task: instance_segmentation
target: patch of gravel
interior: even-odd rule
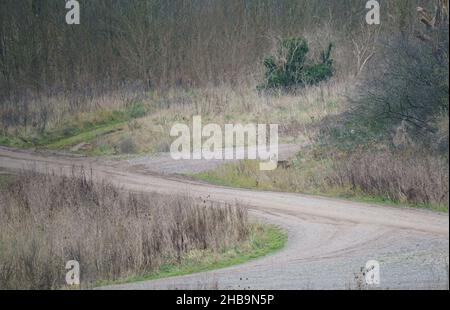
[[[158,154],[154,155],[148,155],[130,159],[126,161],[132,166],[138,166],[143,167],[146,171],[155,172],[166,175],[175,174],[192,174],[199,173],[215,169],[226,162],[230,162],[231,161],[219,160],[173,160],[170,156],[170,154]]]
[[[227,160],[223,159],[219,160],[203,160],[205,159],[197,160],[192,159],[188,160],[174,160],[169,153],[160,153],[158,154],[141,156],[127,159],[127,163],[133,166],[138,166],[149,172],[154,172],[165,175],[176,174],[192,174],[204,172],[216,169],[216,168],[225,163],[236,162],[236,160]],[[285,161],[293,157],[300,150],[301,146],[297,145],[279,145],[279,161]],[[237,152],[245,152],[245,149],[238,149]],[[234,152],[233,151],[226,149],[224,153]]]

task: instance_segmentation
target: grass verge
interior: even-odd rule
[[[105,135],[123,130],[130,121],[144,116],[146,112],[145,107],[140,103],[135,103],[124,109],[120,110],[100,110],[90,113],[82,113],[77,115],[58,127],[41,131],[23,132],[17,132],[13,135],[9,134],[0,134],[0,145],[12,147],[25,148],[36,147],[56,150],[69,148],[81,143],[87,143],[97,138]]]
[[[276,226],[263,224],[253,224],[250,229],[250,233],[248,238],[232,247],[225,248],[222,251],[216,252],[209,250],[194,250],[187,253],[183,256],[179,262],[173,262],[163,265],[157,271],[147,274],[136,275],[114,281],[101,281],[96,284],[97,287],[118,284],[132,283],[144,281],[185,275],[219,269],[241,264],[254,259],[262,257],[275,252],[283,248],[287,240],[287,233]]]
[[[441,203],[417,201],[409,200],[404,197],[398,200],[391,198],[389,192],[383,193],[374,193],[366,191],[357,186],[350,185],[336,180],[336,169],[331,159],[315,159],[309,158],[305,159],[300,162],[297,157],[288,168],[284,168],[280,167],[273,171],[259,171],[257,162],[251,161],[244,161],[226,164],[214,170],[191,175],[196,179],[220,186],[280,192],[289,192],[340,198],[346,199],[359,202],[384,204],[399,207],[425,209],[440,212],[449,213],[449,208],[448,203]],[[371,178],[376,177],[371,174]],[[394,187],[389,185],[389,189]]]

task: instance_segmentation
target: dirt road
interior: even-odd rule
[[[260,220],[280,225],[289,232],[289,240],[286,248],[276,254],[241,265],[215,271],[180,277],[114,286],[105,289],[191,289],[212,288],[235,289],[336,289],[359,288],[358,281],[355,277],[368,260],[378,260],[381,266],[381,289],[448,289],[449,223],[449,215],[419,210],[406,209],[358,203],[334,199],[295,194],[253,191],[220,187],[194,181],[178,176],[163,175],[142,170],[142,166],[133,166],[129,162],[66,156],[15,150],[0,147],[0,168],[15,170],[22,169],[51,170],[57,173],[70,173],[74,165],[92,169],[96,178],[105,178],[131,191],[152,191],[169,194],[183,193],[209,200],[226,201],[239,201],[248,205],[251,213]]]

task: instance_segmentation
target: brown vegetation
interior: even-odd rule
[[[131,275],[137,275],[155,271],[163,264],[178,262],[183,255],[192,250],[204,250],[217,251],[243,240],[248,235],[247,214],[244,208],[237,206],[198,202],[188,197],[171,197],[154,194],[128,194],[106,182],[96,183],[82,171],[70,176],[61,177],[50,174],[25,173],[0,193],[0,289],[48,289],[61,288],[65,283],[65,263],[70,260],[78,260],[82,270],[81,277],[82,285],[86,286],[100,280],[112,280]]]
[[[384,198],[396,202],[422,204],[422,205],[433,204],[445,206],[448,208],[449,200],[449,187],[448,160],[441,159],[438,157],[427,155],[421,155],[417,153],[394,153],[388,150],[383,151],[363,152],[358,154],[354,154],[345,160],[335,161],[334,166],[335,175],[329,178],[333,185],[345,188],[349,188],[356,192],[361,191],[367,194]]]
[[[73,127],[76,135],[84,130],[66,119],[74,119],[74,123],[103,123],[90,120],[102,114],[109,115],[136,102],[145,107],[144,118],[127,120],[128,124],[59,144],[54,148],[71,148],[82,145],[96,155],[167,151],[170,144],[169,130],[174,122],[189,122],[192,115],[201,114],[204,119],[215,123],[234,122],[279,123],[281,142],[318,144],[345,154],[337,159],[325,152],[318,161],[307,161],[311,168],[280,169],[272,175],[251,173],[251,178],[239,170],[246,182],[299,191],[327,192],[327,188],[339,186],[412,203],[444,203],[448,197],[447,174],[441,171],[441,166],[448,166],[448,1],[397,0],[382,2],[382,26],[368,26],[364,21],[364,3],[359,0],[324,1],[296,0],[239,1],[235,0],[192,1],[134,0],[130,1],[102,0],[82,2],[83,14],[81,25],[73,27],[64,24],[63,18],[65,10],[54,3],[38,0],[0,1],[0,131],[8,138],[2,141],[26,140],[28,147],[36,137],[52,137],[52,128],[57,128],[56,137]],[[263,58],[276,52],[276,41],[291,36],[305,38],[311,45],[311,52],[323,50],[329,42],[334,43],[333,57],[336,73],[330,81],[292,93],[259,94],[254,90],[263,78]],[[386,150],[370,154],[374,145],[384,145]],[[48,139],[39,146],[55,145],[56,140]],[[362,144],[370,151],[353,154]],[[323,163],[326,169],[314,169]],[[386,160],[386,165],[372,156]],[[318,137],[318,130],[326,133]]]
[[[311,51],[324,49],[329,42],[335,43],[334,55],[337,79],[361,71],[371,57],[372,49],[367,51],[362,45],[373,46],[375,36],[365,36],[371,30],[363,23],[366,10],[360,0],[322,1],[298,0],[241,1],[235,0],[193,1],[137,0],[127,1],[109,0],[81,1],[82,14],[81,25],[66,26],[64,5],[54,1],[32,0],[5,0],[0,2],[0,111],[2,126],[30,126],[43,130],[56,113],[67,115],[97,108],[101,98],[118,92],[124,102],[149,90],[175,88],[191,88],[217,86],[245,86],[252,89],[263,80],[262,60],[274,51],[276,39],[294,36],[304,36],[311,45]],[[410,14],[421,1],[399,0],[386,3],[383,7],[390,16],[383,25],[383,35],[414,24],[415,17]]]
[[[351,153],[321,150],[315,149],[310,151],[304,150],[294,159],[284,166],[272,171],[260,172],[257,163],[246,161],[226,165],[215,170],[199,174],[199,178],[216,183],[225,185],[259,189],[335,196],[380,202],[396,203],[443,211],[448,211],[449,199],[449,164],[447,159],[430,154],[425,154],[416,149],[393,151],[385,147],[371,149],[355,150]]]

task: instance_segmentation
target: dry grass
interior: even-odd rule
[[[193,115],[201,115],[204,124],[213,123],[221,125],[232,123],[246,124],[250,123],[279,124],[279,133],[282,142],[303,142],[310,139],[315,135],[315,130],[309,125],[321,120],[327,116],[339,114],[344,109],[344,100],[343,96],[349,89],[351,83],[347,82],[332,81],[313,87],[307,88],[295,94],[282,94],[271,96],[257,94],[254,90],[245,88],[215,87],[185,91],[178,89],[173,89],[163,93],[159,92],[151,93],[144,102],[149,108],[149,115],[138,120],[139,127],[130,132],[138,147],[137,153],[165,151],[173,140],[169,135],[170,129],[174,123],[182,123],[191,125]],[[124,133],[116,133],[99,139],[103,143],[114,146]]]
[[[340,114],[345,107],[344,94],[350,91],[352,82],[335,79],[316,86],[303,89],[291,94],[281,93],[270,96],[256,93],[255,88],[222,86],[201,88],[186,90],[179,88],[140,92],[133,97],[130,93],[113,93],[108,96],[92,98],[87,106],[77,112],[70,112],[69,101],[61,99],[58,104],[52,105],[54,114],[49,114],[44,133],[30,125],[25,126],[15,125],[3,129],[9,136],[21,143],[20,139],[28,141],[38,140],[42,137],[53,137],[55,132],[63,133],[72,128],[82,128],[75,133],[80,136],[66,143],[58,143],[58,140],[52,140],[52,147],[68,149],[85,141],[86,145],[81,151],[89,154],[102,155],[137,153],[151,153],[168,151],[173,138],[169,135],[171,127],[176,123],[191,124],[193,115],[201,115],[204,123],[215,123],[222,126],[229,123],[252,123],[279,124],[281,142],[297,142],[302,143],[315,135],[315,129],[310,125],[326,117]],[[137,103],[146,109],[146,116],[117,123],[116,111],[125,111],[132,103]],[[87,128],[87,135],[83,136],[85,124],[99,124],[107,129],[113,120],[117,130],[106,130],[89,135],[91,128]],[[70,136],[63,136],[67,141]],[[44,143],[42,147],[50,147]]]
[[[222,166],[213,171],[202,173],[196,176],[204,180],[222,185],[269,190],[327,195],[381,202],[406,204],[443,211],[448,211],[449,199],[449,166],[447,159],[432,155],[427,155],[412,151],[393,152],[386,149],[363,151],[356,151],[351,154],[313,150],[309,151],[303,151],[285,167],[280,167],[274,171],[259,171],[257,162],[251,161],[244,161]]]
[[[78,260],[82,269],[81,277],[82,285],[86,286],[100,280],[115,280],[119,278],[156,271],[162,264],[175,263],[189,251],[198,250],[218,251],[246,238],[248,233],[247,216],[246,210],[236,205],[223,205],[197,202],[188,197],[170,197],[153,194],[128,194],[107,183],[93,183],[92,178],[81,172],[69,177],[61,177],[50,174],[44,175],[33,173],[22,174],[17,181],[0,191],[0,289],[56,289],[64,286],[65,272],[65,263],[69,260]]]
[[[330,178],[330,181],[338,186],[345,188],[350,188],[354,191],[360,191],[372,195],[384,197],[391,201],[404,203],[407,202],[427,205],[425,204],[449,205],[449,167],[448,160],[442,159],[436,156],[424,155],[417,153],[404,153],[398,154],[388,150],[383,151],[363,152],[354,154],[347,159],[338,161],[334,165],[335,176]]]
[[[32,34],[28,31],[35,22],[25,3],[3,3],[5,15],[3,41],[11,51],[20,46],[20,53],[7,53],[0,61],[4,70],[0,72],[0,105],[0,133],[23,128],[37,130],[52,128],[65,122],[67,118],[82,112],[121,108],[130,100],[147,96],[149,92],[165,93],[159,102],[161,110],[174,99],[183,105],[193,103],[191,110],[216,113],[228,108],[228,103],[239,105],[249,113],[254,111],[252,105],[254,99],[217,94],[216,88],[243,88],[256,98],[255,87],[263,81],[263,59],[270,54],[275,45],[275,39],[280,37],[303,36],[310,42],[312,50],[320,50],[331,41],[338,42],[333,56],[336,66],[336,76],[340,79],[353,74],[355,65],[351,42],[346,31],[338,31],[345,26],[335,18],[346,16],[347,7],[342,8],[340,4],[320,4],[306,0],[300,1],[288,1],[281,5],[276,1],[245,3],[238,1],[218,0],[199,3],[136,0],[111,10],[108,4],[103,2],[86,4],[85,12],[103,12],[88,22],[80,24],[75,37],[71,27],[53,27],[60,22],[53,21],[45,24],[54,41],[40,36],[47,31]],[[39,61],[30,64],[32,57],[29,53],[38,49],[51,55],[39,57]],[[193,89],[198,96],[184,100],[183,89]],[[16,31],[23,33],[23,44],[16,43]],[[58,12],[56,6],[50,5],[47,10]],[[25,40],[26,35],[33,35],[34,40]],[[71,44],[61,43],[68,36]],[[217,100],[227,102],[220,105],[214,104]],[[52,66],[43,59],[53,59]],[[270,16],[275,22],[268,21],[266,16]],[[43,43],[45,48],[34,46]],[[152,15],[150,25],[148,15]]]

